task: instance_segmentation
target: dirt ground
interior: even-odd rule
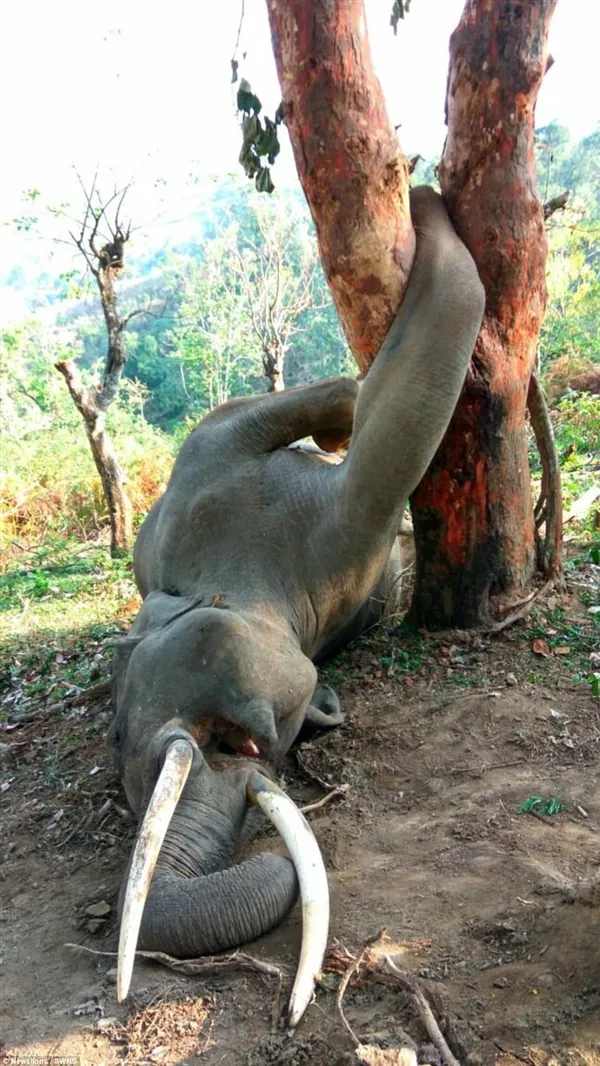
[[[328,667],[324,677],[337,687],[347,718],[342,728],[305,740],[286,762],[284,785],[299,804],[317,801],[331,785],[348,784],[345,795],[309,815],[330,875],[331,917],[329,964],[313,1005],[293,1038],[271,1023],[277,982],[261,973],[236,971],[188,978],[143,960],[136,964],[132,996],[126,1005],[116,1005],[113,956],[72,950],[68,942],[110,954],[116,946],[115,899],[135,827],[107,757],[104,738],[110,712],[106,698],[52,704],[52,678],[76,655],[95,656],[103,671],[110,641],[75,650],[66,640],[41,678],[16,655],[7,677],[2,745],[2,1031],[6,1056],[77,1056],[82,1064],[159,1063],[216,1066],[336,1066],[359,1061],[336,1008],[335,958],[342,961],[385,926],[398,965],[414,973],[462,1066],[600,1066],[600,909],[574,897],[578,886],[600,871],[600,705],[587,676],[598,667],[598,618],[589,607],[597,598],[600,568],[587,566],[566,595],[546,600],[521,622],[495,637],[425,639],[402,630],[367,637]],[[414,1040],[421,1062],[441,1063],[405,994],[393,983],[369,973],[346,991],[343,1011],[360,1042],[391,1049]],[[294,970],[301,930],[298,906],[280,928],[246,950],[284,969],[286,990]],[[565,804],[559,814],[521,813],[522,804],[533,795]],[[270,829],[261,827],[253,850],[279,846]]]

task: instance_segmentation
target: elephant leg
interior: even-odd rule
[[[215,427],[226,429],[225,447],[235,447],[236,453],[259,454],[270,452],[311,435],[319,447],[327,452],[333,452],[348,444],[352,430],[358,386],[353,379],[338,377],[247,399],[229,401],[203,420],[200,427],[207,427],[214,423]]]
[[[380,623],[393,620],[402,607],[402,576],[405,568],[401,546],[397,537],[392,547],[387,564],[378,582],[358,611],[342,629],[315,654],[313,662],[318,666],[335,656],[346,646]]]
[[[305,724],[313,725],[319,728],[332,728],[343,723],[345,716],[341,710],[338,697],[329,685],[319,685],[315,688],[305,720]]]

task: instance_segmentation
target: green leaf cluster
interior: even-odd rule
[[[392,27],[394,34],[397,35],[398,23],[405,18],[405,14],[409,12],[410,8],[411,0],[394,0],[390,20],[390,24]]]
[[[243,114],[242,123],[243,141],[239,159],[248,178],[254,178],[257,191],[272,193],[275,187],[272,181],[270,169],[280,151],[280,146],[277,128],[283,120],[283,113],[281,107],[277,110],[274,121],[263,115],[264,125],[259,117],[263,105],[245,79],[241,79],[237,95],[237,108]]]

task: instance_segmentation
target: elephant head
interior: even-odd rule
[[[328,921],[327,881],[315,840],[303,816],[269,778],[281,752],[286,751],[302,724],[315,684],[316,670],[281,627],[263,618],[258,639],[252,620],[230,610],[198,606],[193,600],[158,592],[148,595],[129,636],[117,646],[113,664],[113,699],[117,710],[108,736],[129,802],[143,820],[121,892],[121,937],[119,949],[118,998],[126,996],[137,946],[185,957],[222,951],[253,940],[280,922],[297,898],[299,881],[303,903],[303,949],[290,1011],[290,1024],[295,1025],[309,1001],[325,947]],[[261,806],[282,834],[293,861],[276,853],[263,853],[238,864],[234,863],[249,805]]]

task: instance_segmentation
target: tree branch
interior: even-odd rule
[[[55,368],[64,378],[72,398],[87,426],[91,427],[98,414],[97,407],[94,394],[84,386],[78,367],[73,360],[66,360],[55,363]]]

